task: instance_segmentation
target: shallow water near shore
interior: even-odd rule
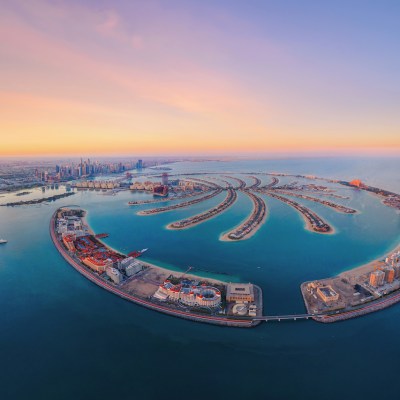
[[[395,383],[400,352],[396,346],[400,323],[400,305],[357,319],[326,325],[310,321],[265,323],[254,329],[221,328],[178,319],[145,309],[123,300],[92,284],[66,263],[54,248],[49,235],[49,221],[54,210],[62,205],[77,204],[88,211],[88,221],[95,233],[106,232],[111,235],[103,241],[124,254],[136,249],[149,248],[144,260],[182,272],[192,265],[200,275],[257,283],[263,290],[264,314],[304,313],[304,307],[299,286],[304,281],[328,277],[381,256],[400,242],[400,214],[381,204],[379,199],[366,193],[343,188],[351,198],[343,203],[361,211],[356,215],[340,214],[319,204],[300,202],[308,205],[336,228],[335,235],[318,235],[304,229],[304,220],[296,211],[275,199],[265,196],[269,217],[256,234],[247,240],[236,242],[219,241],[220,235],[242,222],[251,212],[251,202],[241,195],[233,206],[217,217],[187,230],[175,231],[164,229],[169,223],[204,211],[220,202],[224,194],[194,206],[152,216],[138,216],[137,211],[163,205],[159,204],[129,207],[126,202],[144,198],[126,191],[109,197],[97,192],[83,191],[54,203],[10,208],[0,206],[0,235],[10,242],[0,247],[0,298],[2,309],[0,316],[0,351],[3,367],[0,376],[1,399],[77,399],[130,398],[154,399],[167,396],[201,398],[210,394],[234,399],[252,396],[263,398],[306,398],[317,395],[323,398],[373,398],[384,391],[386,397],[397,395]],[[400,192],[400,159],[326,159],[185,163],[170,164],[171,173],[210,172],[288,172],[348,180],[359,178],[371,185]],[[42,196],[38,189],[28,189],[33,193],[15,199],[22,200]],[[379,384],[370,386],[364,379],[369,375]],[[62,187],[57,191],[48,190],[50,196],[63,191]],[[5,195],[1,203],[7,202],[12,195]],[[270,177],[262,177],[263,183],[268,183]],[[383,368],[372,368],[379,363]]]

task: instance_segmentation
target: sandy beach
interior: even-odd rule
[[[235,242],[241,241],[242,240],[246,240],[250,238],[257,233],[257,232],[261,227],[267,220],[269,215],[268,210],[266,206],[266,211],[264,216],[261,221],[250,233],[246,235],[242,238],[238,240],[230,239],[228,235],[233,232],[246,222],[249,219],[247,218],[234,228],[229,231],[222,234],[219,238],[220,241]],[[250,216],[254,213],[255,209],[255,206],[253,202],[253,205],[252,210]]]
[[[185,274],[185,278],[186,277],[193,280],[203,280],[208,282],[212,284],[221,285],[221,284],[226,285],[228,282],[223,281],[202,276],[185,273],[185,271],[177,271],[168,269],[146,261],[139,260],[145,267],[149,267],[150,271],[146,272],[146,278],[149,279],[148,274],[150,273],[152,276],[152,280],[157,281],[161,283],[171,275],[178,276]],[[82,222],[88,229],[91,235],[95,236],[95,234],[88,223],[86,218],[87,214],[87,211],[85,211],[85,216],[81,218]],[[123,253],[105,243],[102,240],[95,238],[100,242],[104,244],[107,248],[119,254],[125,255]]]
[[[149,213],[147,212],[151,210],[150,209],[137,212],[136,214],[142,216],[156,215],[158,214],[167,212],[182,208],[190,207],[191,205],[201,203],[202,201],[206,201],[218,195],[223,191],[216,191],[208,194],[202,197],[195,199],[189,201],[189,204],[185,204],[183,205],[179,203],[173,206],[172,205],[170,209],[159,211],[158,212],[159,208],[153,209],[154,211],[153,213]]]
[[[164,281],[166,279],[171,275],[178,276],[185,274],[185,278],[186,277],[193,280],[203,280],[213,284],[219,285],[224,284],[222,285],[226,285],[228,282],[215,279],[206,277],[203,277],[199,275],[194,275],[189,273],[185,273],[185,271],[177,271],[158,266],[152,263],[150,263],[146,261],[140,261],[144,266],[148,266],[149,267],[156,272],[159,277]]]
[[[374,268],[375,264],[381,260],[384,259],[389,256],[395,252],[400,251],[400,243],[397,245],[391,250],[386,253],[382,256],[367,263],[351,269],[344,271],[337,276],[341,277],[345,277],[350,275],[348,274],[355,275],[362,275],[371,272]]]
[[[312,225],[306,217],[306,216],[301,213],[300,213],[302,216],[306,224],[306,226],[307,227],[303,228],[313,233],[328,235],[331,235],[336,234],[336,229],[330,224],[329,224],[326,222],[330,227],[331,228],[329,232],[325,232],[317,231],[313,229]]]

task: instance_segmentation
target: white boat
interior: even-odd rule
[[[147,248],[143,249],[140,251],[141,254],[147,251],[149,249]]]
[[[0,239],[0,244],[8,243],[6,242],[8,241],[4,239]]]

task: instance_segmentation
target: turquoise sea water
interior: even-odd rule
[[[66,263],[52,245],[48,230],[50,215],[61,205],[76,204],[88,210],[88,219],[94,231],[111,233],[106,243],[123,252],[149,247],[145,260],[184,271],[190,265],[208,275],[257,283],[264,291],[264,314],[302,313],[304,309],[299,286],[305,280],[328,277],[381,256],[400,242],[400,214],[366,193],[343,189],[351,198],[342,202],[361,211],[357,216],[343,215],[313,203],[304,202],[335,226],[336,235],[318,235],[304,230],[304,221],[295,210],[267,196],[268,219],[256,235],[248,240],[236,243],[219,241],[219,236],[241,222],[251,212],[251,201],[242,193],[233,207],[218,217],[185,231],[165,230],[166,224],[210,208],[224,199],[224,194],[189,208],[147,217],[135,215],[138,210],[158,206],[150,205],[128,208],[127,201],[144,196],[125,192],[112,196],[83,191],[54,203],[11,208],[0,207],[0,235],[10,242],[0,247],[0,352],[1,358],[0,399],[148,399],[216,396],[238,399],[254,396],[263,399],[309,398],[314,395],[324,399],[371,398],[397,396],[396,380],[400,350],[396,347],[400,330],[400,305],[354,320],[328,325],[307,321],[268,323],[253,329],[238,329],[215,327],[178,319],[147,310],[122,300],[87,281]],[[369,184],[400,192],[400,159],[328,159],[188,163],[172,164],[170,173],[279,171],[345,179],[361,178]],[[46,197],[65,190],[46,191]],[[42,196],[36,189],[30,198]],[[15,197],[7,194],[0,203]],[[16,197],[24,201],[28,196]]]

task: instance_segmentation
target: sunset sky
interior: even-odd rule
[[[400,1],[278,1],[191,0],[137,1],[86,1],[2,0],[0,17],[0,155],[119,154],[241,154],[327,152],[400,154]]]

